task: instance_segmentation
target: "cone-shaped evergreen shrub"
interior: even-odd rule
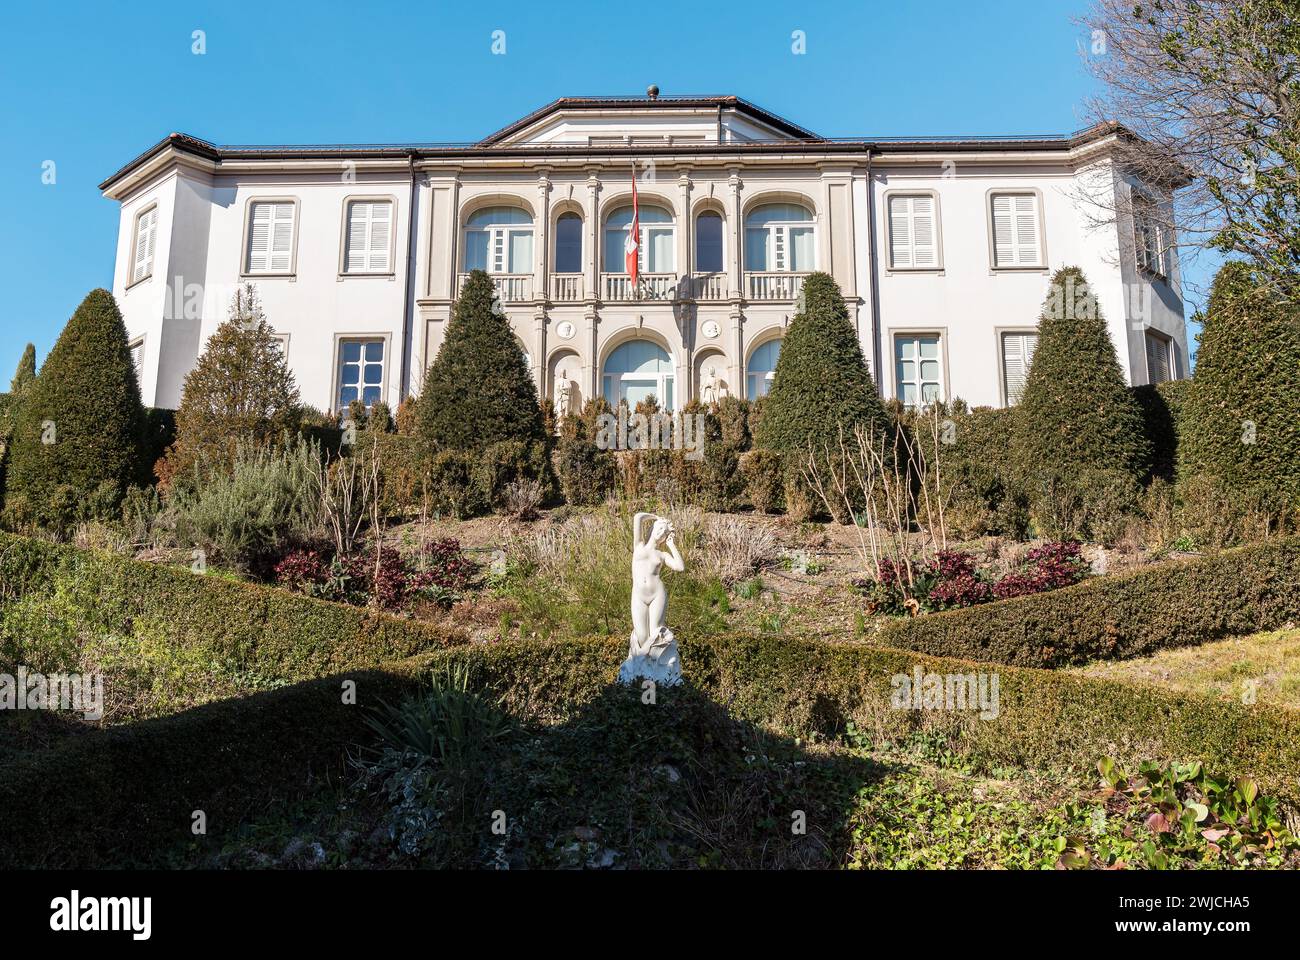
[[[117,505],[128,486],[140,479],[142,472],[141,447],[144,415],[126,332],[118,306],[109,291],[96,288],[77,308],[36,377],[24,390],[16,420],[7,477],[7,503],[20,498],[37,522],[47,522],[49,508],[58,500],[60,514],[70,502],[87,504],[87,515]]]
[[[1114,470],[1139,480],[1150,468],[1150,449],[1141,408],[1127,386],[1110,334],[1081,269],[1067,266],[1056,272],[1038,323],[1038,343],[1015,416],[1015,455],[1019,466],[1033,474],[1045,468],[1067,474],[1091,470]]]
[[[300,417],[299,392],[282,350],[266,320],[254,285],[245,283],[232,298],[228,318],[209,339],[194,369],[187,375],[176,417],[176,438],[161,473],[169,480],[188,485],[198,464],[205,470],[230,470],[241,447],[256,450],[276,445],[298,431]]]
[[[15,397],[23,392],[25,388],[35,381],[37,373],[36,366],[36,352],[34,344],[28,342],[11,383],[9,393]]]
[[[1247,264],[1231,263],[1221,269],[1215,279],[1203,321],[1196,371],[1180,419],[1180,486],[1197,477],[1212,478],[1222,490],[1240,503],[1263,500],[1279,504],[1300,505],[1300,311],[1279,301],[1255,281]]]
[[[541,441],[545,439],[541,407],[536,390],[506,317],[493,308],[494,284],[484,271],[472,272],[454,308],[441,349],[428,370],[418,408],[420,434],[439,449],[480,450],[501,440]]]
[[[848,440],[852,440],[855,424],[871,425],[881,431],[889,431],[890,420],[881,402],[837,284],[828,274],[817,272],[807,277],[803,290],[804,306],[791,322],[782,344],[771,391],[763,400],[761,419],[756,429],[755,446],[779,452],[805,453],[809,450],[838,449],[841,425]]]

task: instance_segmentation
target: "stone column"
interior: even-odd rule
[[[596,170],[591,170],[588,175],[587,232],[588,241],[585,245],[584,256],[586,290],[585,299],[590,303],[599,299],[600,249],[600,241],[601,229],[599,211],[599,194],[601,185]]]
[[[537,187],[538,192],[537,217],[534,225],[535,245],[534,258],[533,299],[537,302],[549,301],[549,218],[551,182],[545,169],[539,171]]]
[[[729,192],[727,217],[730,224],[731,242],[727,244],[727,268],[729,279],[729,294],[731,299],[736,300],[742,296],[743,286],[741,251],[743,247],[743,224],[741,220],[741,208],[740,193],[742,186],[738,168],[731,168],[729,172],[728,182]]]

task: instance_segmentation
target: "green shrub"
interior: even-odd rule
[[[1055,667],[1083,663],[1093,659],[1120,659],[1141,656],[1166,648],[1196,645],[1227,636],[1277,628],[1300,617],[1300,539],[1272,541],[1193,560],[1170,561],[1148,568],[1089,580],[1077,585],[1031,596],[1013,598],[963,610],[940,613],[886,624],[879,637],[884,644],[934,655],[952,656],[1020,666]]]
[[[955,403],[949,416],[953,424],[952,435],[953,443],[940,447],[943,484],[951,484],[952,494],[945,518],[951,530],[963,539],[993,534],[1023,539],[1028,527],[1027,503],[1019,476],[1008,462],[1007,452],[1011,442],[1013,409],[978,408],[970,411]]]
[[[741,459],[740,468],[745,484],[745,495],[756,512],[765,514],[773,512],[782,505],[783,473],[780,455],[772,451],[759,449],[747,452]]]
[[[159,473],[165,483],[190,484],[197,467],[204,471],[229,472],[241,447],[259,449],[279,444],[298,434],[301,411],[297,387],[283,351],[263,312],[254,284],[246,283],[235,293],[229,308],[229,316],[207,341],[194,369],[185,378],[181,402],[175,414],[176,439]]]
[[[465,519],[487,512],[490,508],[490,503],[479,481],[478,471],[479,457],[471,451],[453,450],[441,450],[431,458],[429,469],[429,497],[432,508],[439,513],[459,519]]]
[[[482,498],[494,509],[506,512],[507,491],[518,481],[536,481],[541,484],[543,501],[553,498],[555,484],[546,443],[541,441],[502,440],[485,447],[476,459],[475,482]]]
[[[1300,507],[1300,358],[1300,308],[1280,303],[1270,291],[1261,287],[1247,265],[1230,262],[1217,274],[1203,321],[1195,377],[1185,399],[1179,475],[1180,485],[1194,478],[1212,478],[1227,497],[1243,507],[1270,501],[1279,514]]]
[[[495,289],[491,278],[482,271],[473,271],[459,295],[440,350],[428,370],[418,410],[420,436],[440,450],[480,450],[502,440],[544,441],[545,435],[537,392],[506,317],[493,309]]]
[[[373,450],[379,462],[381,508],[385,516],[397,517],[422,508],[431,483],[431,457],[426,443],[420,437],[365,429],[357,433],[351,448],[351,455],[359,455]]]
[[[129,484],[139,481],[147,471],[141,454],[143,415],[138,384],[128,348],[126,331],[116,303],[108,290],[92,290],[74,313],[42,367],[39,376],[24,389],[13,434],[6,484],[9,495],[24,498],[37,523],[59,522],[53,499],[61,486],[74,498],[94,499],[112,514]]]
[[[1074,483],[1081,471],[1119,471],[1138,481],[1150,472],[1151,450],[1143,429],[1142,410],[1127,387],[1106,322],[1081,270],[1069,266],[1056,272],[1039,320],[1037,345],[1021,398],[1013,418],[1013,458],[1025,477],[1034,516],[1046,529],[1060,524],[1059,497],[1066,494],[1083,499],[1083,514],[1094,508],[1086,499],[1097,486],[1094,482]],[[1055,505],[1043,499],[1053,494],[1059,495]]]
[[[585,422],[572,417],[560,440],[554,455],[555,468],[565,501],[571,506],[591,506],[603,503],[614,490],[617,482],[617,471],[613,453],[597,446]]]
[[[858,425],[886,432],[892,425],[880,401],[837,284],[828,274],[814,272],[805,281],[802,295],[805,306],[795,315],[784,338],[771,390],[763,400],[762,414],[754,435],[755,445],[782,453],[805,453],[809,450],[838,449],[842,431],[850,438]]]
[[[195,808],[205,809],[213,836],[230,835],[271,798],[295,795],[308,780],[343,776],[349,749],[374,740],[364,721],[368,709],[419,694],[422,680],[434,672],[469,671],[470,689],[517,718],[559,724],[590,708],[601,710],[626,649],[626,640],[512,641],[449,650],[374,669],[352,666],[333,676],[209,706],[152,722],[91,732],[10,762],[0,773],[0,827],[9,841],[0,849],[0,867],[88,867],[154,863],[177,846]],[[1133,770],[1142,760],[1200,762],[1223,778],[1249,777],[1293,809],[1300,795],[1293,772],[1300,766],[1300,717],[1287,710],[1166,692],[1156,688],[1054,672],[1000,668],[997,716],[978,720],[971,712],[898,710],[893,705],[896,677],[911,677],[915,669],[941,675],[974,673],[978,664],[865,646],[783,636],[682,638],[682,658],[691,687],[682,694],[726,704],[729,720],[807,739],[847,737],[875,744],[898,743],[921,732],[946,753],[969,758],[984,770],[1016,764],[1095,774],[1098,757]],[[657,730],[673,729],[673,742],[718,735],[714,725],[664,728],[675,712],[655,721]],[[359,704],[344,703],[339,690],[346,679],[355,682]],[[627,735],[625,727],[603,723],[604,737]],[[671,690],[660,694],[664,707],[676,704]]]
[[[320,450],[304,442],[298,441],[273,449],[239,445],[230,473],[196,474],[191,483],[185,485],[176,497],[178,536],[186,543],[192,544],[241,569],[264,569],[290,544],[318,531],[319,496],[316,476],[320,459]]]
[[[1172,482],[1176,478],[1178,459],[1178,436],[1183,409],[1192,381],[1188,380],[1171,380],[1152,385],[1143,385],[1132,388],[1132,393],[1142,411],[1144,424],[1144,431],[1152,449],[1151,477]]]

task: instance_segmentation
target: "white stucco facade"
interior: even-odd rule
[[[175,408],[185,379],[240,281],[256,282],[270,323],[281,337],[305,403],[335,411],[355,395],[393,405],[414,392],[441,344],[459,286],[471,266],[487,266],[543,396],[564,381],[578,403],[594,395],[670,394],[674,404],[697,395],[710,369],[719,389],[741,397],[761,394],[807,272],[824,269],[838,281],[879,387],[884,396],[962,398],[972,405],[1002,406],[1014,397],[1007,378],[1035,323],[1053,271],[1066,264],[1082,266],[1106,318],[1129,382],[1188,374],[1187,344],[1176,254],[1162,249],[1159,269],[1138,265],[1131,219],[1097,225],[1084,200],[1131,189],[1109,166],[1114,131],[1099,128],[1069,137],[1014,140],[828,141],[734,97],[560,100],[474,145],[224,148],[174,133],[101,185],[122,208],[113,288],[138,355],[145,403]],[[633,290],[622,269],[621,211],[630,203],[634,169],[642,216],[643,282]]]

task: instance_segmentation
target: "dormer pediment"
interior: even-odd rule
[[[565,98],[557,100],[480,141],[479,147],[568,145],[609,146],[731,142],[817,140],[817,135],[734,96],[717,97]]]

